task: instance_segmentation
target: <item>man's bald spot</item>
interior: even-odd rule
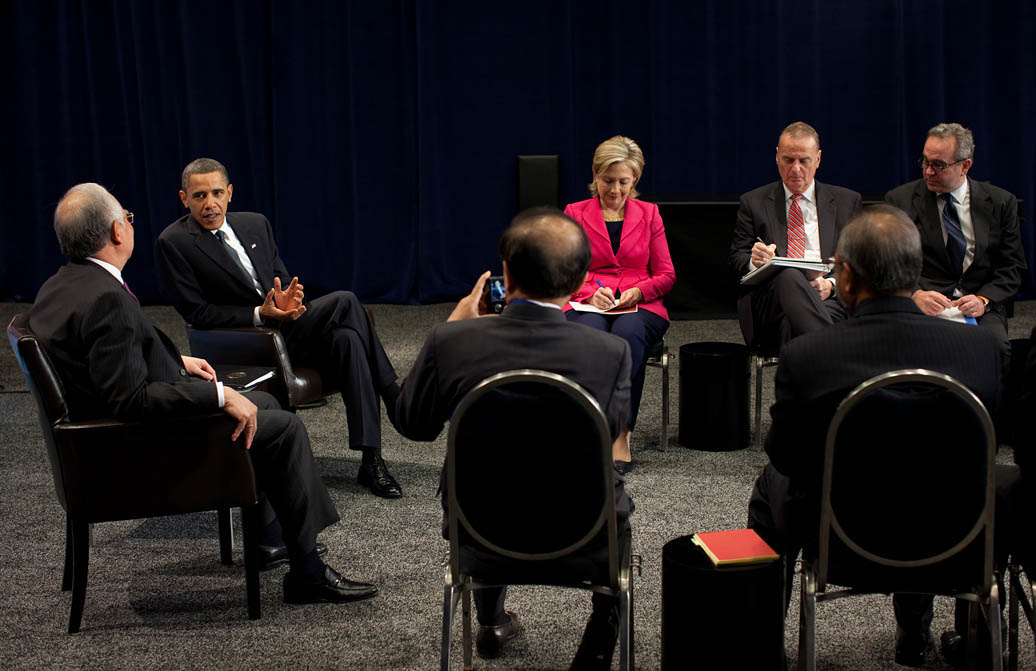
[[[578,248],[583,234],[579,226],[564,218],[551,215],[546,215],[527,222],[523,227],[522,236],[529,236],[541,246],[545,256],[558,260],[565,258],[578,252]]]

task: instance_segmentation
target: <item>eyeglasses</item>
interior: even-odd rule
[[[134,214],[127,210],[123,210],[124,215],[126,222],[132,225],[134,221]]]
[[[961,159],[950,163],[946,163],[942,161],[929,161],[923,157],[918,160],[918,164],[922,171],[922,172],[929,168],[930,168],[937,173],[942,171],[949,167],[961,163],[968,159]]]

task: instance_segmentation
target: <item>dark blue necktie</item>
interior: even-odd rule
[[[957,277],[962,276],[966,243],[953,198],[950,194],[943,194],[945,201],[942,215],[942,219],[947,235],[946,247],[950,262],[951,272]]]

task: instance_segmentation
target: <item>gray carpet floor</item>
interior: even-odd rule
[[[233,567],[220,566],[213,513],[96,525],[82,633],[66,635],[69,595],[60,591],[65,519],[55,496],[34,405],[8,346],[0,348],[0,532],[4,587],[0,601],[0,668],[269,668],[430,669],[438,666],[445,543],[439,535],[438,471],[445,451],[445,434],[433,443],[415,443],[399,436],[386,422],[384,454],[406,495],[399,502],[375,498],[355,482],[359,454],[345,450],[347,432],[341,401],[333,398],[324,408],[301,411],[324,479],[343,519],[320,537],[331,548],[327,560],[349,577],[378,583],[378,598],[347,605],[287,606],[281,600],[282,570],[261,574],[263,619],[247,620],[240,552]],[[666,541],[698,531],[743,527],[752,484],[767,457],[752,449],[715,453],[677,444],[679,364],[674,355],[671,372],[672,423],[670,449],[663,454],[658,445],[661,422],[661,372],[649,367],[639,425],[633,444],[636,467],[627,486],[638,507],[633,522],[635,551],[643,556],[643,572],[635,587],[637,667],[660,668],[661,552]],[[521,618],[523,632],[497,661],[475,660],[479,669],[567,669],[590,609],[586,594],[541,588],[514,588],[507,603]],[[894,621],[889,597],[872,595],[818,606],[818,667],[822,669],[893,669]],[[406,375],[430,326],[445,319],[452,305],[374,307],[378,330],[398,373]],[[680,344],[699,341],[742,342],[735,320],[673,322],[666,339],[675,355]],[[186,352],[183,322],[169,307],[147,310]],[[1011,325],[1011,337],[1026,337],[1036,321],[1036,304],[1022,303]],[[785,643],[791,668],[796,668],[798,604],[793,602],[786,623]],[[937,598],[934,636],[952,626],[952,601]],[[1023,629],[1021,668],[1034,668],[1033,640]],[[26,304],[0,304],[0,320],[5,326]],[[684,645],[711,648],[701,632],[686,631]],[[764,408],[772,402],[772,367],[764,373]],[[705,657],[702,668],[727,668],[721,660]],[[936,652],[926,668],[948,669]],[[708,610],[688,595],[688,609]],[[1010,461],[1010,450],[1002,450],[999,460]]]

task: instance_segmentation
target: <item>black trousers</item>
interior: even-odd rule
[[[768,282],[755,288],[750,295],[751,316],[753,323],[753,341],[750,345],[772,340],[782,344],[801,334],[820,329],[846,318],[846,311],[834,293],[826,300],[822,300],[801,271],[794,269],[783,269]]]
[[[757,480],[749,502],[748,527],[753,529],[772,547],[780,553],[786,562],[786,609],[788,604],[794,570],[794,562],[800,550],[815,537],[819,523],[819,502],[809,500],[793,491],[790,480],[768,463]],[[995,564],[1003,566],[1014,539],[1026,538],[1029,532],[1018,533],[1020,525],[1017,509],[1022,496],[1017,467],[997,465],[996,522],[994,548]],[[925,594],[893,594],[893,604],[897,625],[910,637],[919,637],[928,631],[933,618],[933,596]],[[958,601],[955,616],[958,632],[967,635],[968,601]],[[982,622],[979,629],[979,641],[989,638],[988,630]],[[1005,604],[1003,585],[1000,585],[1001,607]]]
[[[283,537],[291,556],[301,558],[315,548],[317,534],[340,519],[317,470],[306,429],[301,420],[292,413],[277,409],[277,401],[267,393],[255,392],[247,396],[259,409],[256,433],[249,451],[263,503],[263,524],[269,524],[274,513],[281,524]]]
[[[326,385],[340,389],[345,408],[348,427],[348,444],[351,449],[375,448],[380,452],[381,436],[379,395],[395,385],[397,376],[366,312],[352,292],[337,291],[306,303],[307,311],[296,321],[283,323],[281,327],[292,361],[319,370]]]

